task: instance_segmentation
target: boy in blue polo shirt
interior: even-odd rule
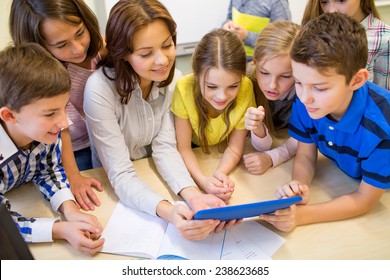
[[[63,168],[60,163],[61,159],[61,130],[68,126],[65,108],[69,100],[69,93],[71,85],[70,78],[64,66],[42,47],[37,44],[30,43],[13,47],[9,47],[0,52],[0,203],[5,204],[26,242],[50,242],[54,239],[65,239],[75,248],[88,255],[92,255],[101,250],[104,239],[95,240],[101,233],[102,227],[95,216],[81,212],[76,204]],[[26,218],[13,211],[10,202],[4,195],[10,190],[31,181],[38,187],[44,198],[48,200],[55,211],[63,214],[65,221],[61,221],[51,218]]]
[[[297,153],[294,162],[291,182],[278,188],[276,193],[277,197],[289,197],[302,194],[303,200],[301,204],[277,212],[273,215],[263,215],[259,218],[272,224],[277,228],[284,231],[290,231],[298,225],[346,219],[367,213],[375,207],[385,190],[390,187],[390,92],[368,81],[368,72],[365,68],[368,54],[366,34],[364,28],[356,21],[346,15],[334,13],[326,13],[306,24],[296,38],[291,51],[292,65],[297,97],[294,103],[290,119],[289,134],[299,141]],[[361,181],[357,190],[324,203],[308,205],[309,197],[309,185],[314,175],[318,150],[336,164],[346,174]]]

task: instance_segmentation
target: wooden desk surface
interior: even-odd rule
[[[297,259],[301,260],[314,259],[319,260],[368,259],[390,259],[390,192],[385,192],[376,208],[366,215],[346,220],[300,226],[290,233],[281,232],[269,225],[263,224],[287,240],[284,245],[273,255],[273,259]],[[291,176],[292,159],[260,176],[252,175],[248,173],[241,162],[231,174],[232,179],[236,182],[236,189],[229,205],[275,199],[274,192],[276,187],[290,180]],[[320,155],[316,175],[311,186],[311,203],[322,202],[352,191],[358,187],[359,182],[348,177],[327,159]],[[5,194],[12,203],[15,210],[28,216],[45,217],[51,217],[56,215],[34,186],[29,184]],[[35,258],[40,259],[130,259],[129,257],[99,253],[93,257],[86,256],[72,248],[67,242],[57,240],[53,243],[31,244],[29,246]],[[104,191],[97,194],[103,205],[91,213],[98,217],[103,226],[106,225],[116,204],[118,199],[111,186],[103,169],[93,169],[85,172],[86,175],[92,176],[101,180],[104,186]],[[157,174],[152,160],[148,158],[139,160],[134,163],[137,173],[157,191],[166,197],[172,196],[166,185]],[[197,155],[205,172],[211,173],[218,163],[220,155],[216,153],[205,155],[196,150]]]

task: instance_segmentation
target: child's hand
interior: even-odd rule
[[[200,210],[212,208],[216,208],[226,206],[226,204],[223,200],[216,196],[212,194],[209,194],[199,193],[199,195],[190,198],[188,202],[191,208],[194,212],[196,212]]]
[[[242,41],[247,37],[248,31],[246,28],[240,25],[236,24],[231,21],[229,21],[225,23],[222,28],[226,30],[230,31],[236,34],[240,39]]]
[[[205,209],[213,208],[222,207],[226,206],[226,203],[222,200],[214,195],[210,194],[201,194],[195,197],[194,197],[189,200],[189,203],[191,207],[195,213],[200,210]],[[228,229],[233,226],[239,224],[244,220],[240,219],[239,220],[221,221],[218,224],[214,231],[217,232],[222,231],[220,230]]]
[[[293,230],[297,225],[297,205],[293,205],[289,207],[284,209],[276,210],[274,214],[262,215],[259,216],[259,219],[267,222],[271,224],[276,228],[280,230],[285,232],[289,232]]]
[[[79,173],[68,177],[71,186],[71,190],[76,199],[77,203],[82,209],[86,211],[91,210],[95,210],[94,205],[100,206],[100,202],[95,194],[92,189],[94,186],[99,192],[104,191],[101,182],[96,179],[83,176]]]
[[[170,221],[175,225],[179,232],[182,237],[189,240],[200,240],[204,239],[212,232],[213,232],[216,227],[219,223],[219,221],[210,219],[204,220],[192,220],[194,213],[190,210],[184,205],[178,204],[172,208],[171,216]]]
[[[227,202],[230,198],[234,190],[235,184],[227,175],[219,171],[215,171],[213,175],[214,177],[223,183],[224,188],[229,190],[229,192],[225,192],[223,197],[225,197],[224,201]]]
[[[217,170],[212,175],[220,181],[224,183],[224,185],[234,189],[235,185],[235,184],[227,175],[222,172]]]
[[[257,108],[251,107],[247,109],[244,119],[245,127],[248,130],[253,131],[257,136],[258,134],[258,130],[263,129],[263,121],[265,117],[265,111],[262,105]]]
[[[205,178],[202,182],[201,186],[206,192],[207,193],[212,194],[218,197],[224,201],[226,201],[225,202],[229,200],[234,190],[234,182],[227,180],[223,181],[223,180],[218,178],[215,176],[211,176],[209,177],[205,177]]]
[[[273,163],[271,158],[267,153],[257,152],[255,153],[250,153],[243,156],[244,164],[247,170],[252,174],[257,175],[261,175],[271,167],[272,167]]]
[[[101,250],[105,240],[103,239],[96,239],[92,236],[95,229],[91,224],[82,222],[59,222],[53,224],[53,238],[58,239],[64,239],[68,241],[74,248],[83,253],[90,256],[94,255]]]
[[[61,206],[61,210],[64,214],[66,220],[70,222],[81,222],[86,223],[94,227],[94,231],[90,231],[92,235],[90,236],[93,238],[98,238],[100,235],[103,229],[102,225],[101,225],[96,217],[96,216],[89,214],[81,212],[77,207],[73,201],[65,201]]]
[[[237,225],[243,222],[243,219],[237,219],[239,220],[222,221],[221,221],[215,229],[215,231],[216,233],[222,231],[222,230],[226,230],[230,228],[235,225]]]
[[[233,30],[235,25],[232,21],[229,21],[225,23],[222,28],[229,31]]]
[[[302,196],[302,201],[297,204],[307,204],[309,200],[310,196],[310,194],[309,187],[295,180],[292,181],[282,186],[277,187],[276,194],[275,192],[276,197],[281,198],[285,197]]]

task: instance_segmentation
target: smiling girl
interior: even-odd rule
[[[189,171],[197,184],[207,192],[215,195],[226,201],[230,198],[234,190],[234,182],[227,176],[241,159],[243,153],[247,131],[244,124],[244,116],[247,108],[255,105],[252,83],[245,75],[246,67],[246,57],[242,43],[234,33],[221,29],[215,29],[204,36],[197,46],[192,58],[193,74],[187,75],[177,82],[172,104],[172,111],[175,115],[175,122],[177,145]],[[227,146],[217,167],[211,175],[205,174],[201,169],[192,148],[193,145],[201,147],[204,152],[209,152],[209,146],[217,145],[227,140]]]

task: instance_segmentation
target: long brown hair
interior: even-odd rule
[[[319,16],[324,13],[323,12],[320,4],[320,0],[308,0],[303,16],[301,24],[303,25],[307,23],[309,21]],[[365,15],[372,14],[376,18],[380,19],[380,16],[375,4],[375,0],[360,0],[360,7],[362,11]]]
[[[92,58],[96,56],[103,45],[103,41],[99,29],[97,18],[89,7],[85,4],[83,0],[13,0],[11,7],[9,21],[9,27],[11,36],[15,44],[19,44],[25,42],[37,43],[45,47],[45,39],[42,34],[41,27],[44,21],[48,19],[58,20],[73,25],[79,25],[82,21],[89,32],[91,40],[87,53],[87,57]]]
[[[129,101],[131,96],[131,92],[135,89],[135,85],[141,80],[129,63],[124,60],[125,57],[133,52],[133,39],[136,32],[146,26],[155,21],[160,20],[166,24],[176,46],[176,24],[175,22],[163,4],[156,0],[121,0],[112,7],[106,27],[106,46],[108,53],[106,57],[100,62],[98,66],[103,66],[103,71],[107,78],[115,81],[116,89],[121,98],[121,102],[126,105]],[[164,87],[170,84],[173,79],[175,68],[174,63],[167,79],[159,83],[158,87]],[[110,76],[107,72],[105,68],[111,68],[115,70],[115,77]]]
[[[220,68],[233,73],[240,77],[245,76],[246,66],[246,57],[243,45],[238,36],[231,32],[221,29],[215,29],[203,36],[203,37],[196,47],[192,59],[192,66],[194,77],[194,84],[193,84],[199,120],[199,126],[198,130],[200,145],[205,153],[209,153],[209,144],[204,132],[206,127],[209,123],[208,111],[207,106],[200,87],[200,75],[206,75],[211,68]],[[230,123],[229,114],[237,104],[235,100],[224,110],[223,119],[226,125],[226,129],[221,137],[221,141],[226,137],[230,127]]]

